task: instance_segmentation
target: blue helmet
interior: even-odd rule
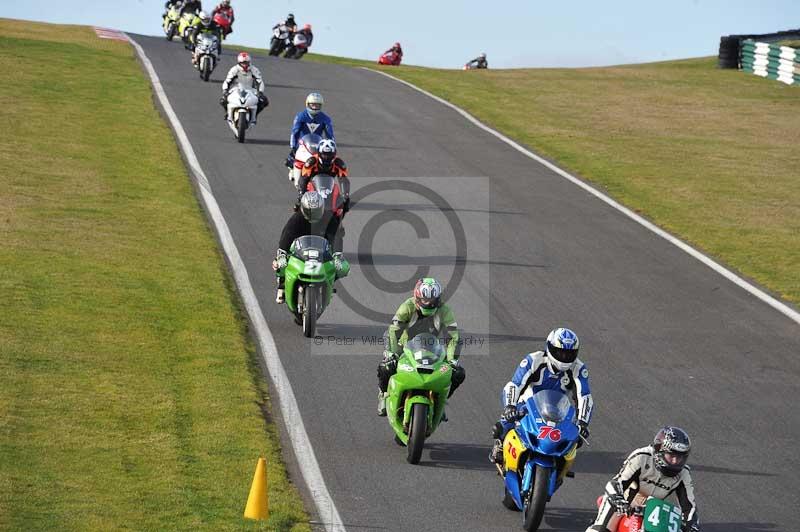
[[[551,370],[561,372],[571,369],[574,365],[578,355],[580,344],[579,338],[573,331],[567,328],[558,328],[553,330],[548,334],[545,351],[547,360]]]

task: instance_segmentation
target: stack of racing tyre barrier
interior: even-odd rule
[[[741,69],[745,72],[752,73],[759,76],[777,80],[787,84],[800,84],[800,50],[784,46],[755,41],[750,38],[741,42],[740,48],[741,52],[740,59]]]
[[[739,69],[742,52],[741,47],[746,40],[750,40],[762,43],[777,43],[781,41],[796,40],[800,40],[800,28],[796,29],[783,31],[767,34],[746,34],[722,36],[720,40],[718,62],[719,68],[732,69]]]

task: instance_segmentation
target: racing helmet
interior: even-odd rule
[[[307,23],[306,23],[303,28],[304,30],[311,31],[312,29],[312,28],[311,24]]]
[[[308,95],[305,102],[307,111],[310,116],[315,116],[322,108],[324,101],[322,95],[318,93],[314,92]]]
[[[240,52],[237,57],[237,62],[240,67],[246,72],[248,72],[250,68],[250,63],[251,61],[249,53],[245,52]]]
[[[545,353],[547,362],[550,370],[554,372],[562,372],[571,369],[574,365],[578,355],[580,344],[579,339],[573,331],[567,328],[558,328],[551,331],[547,336]]]
[[[401,44],[399,42],[395,42],[393,46],[393,48],[400,49],[401,49]]]
[[[286,18],[285,23],[288,24],[294,24],[295,22],[293,13],[289,13]]]
[[[328,167],[332,164],[337,154],[336,144],[333,140],[329,139],[324,139],[319,143],[318,148],[318,153],[320,161],[324,167]]]
[[[212,20],[210,15],[204,11],[200,11],[198,15],[198,17],[202,26],[207,27],[210,25]]]
[[[414,289],[414,301],[416,308],[420,311],[423,316],[430,316],[434,314],[441,305],[442,288],[439,282],[432,278],[423,278],[418,280]]]
[[[664,426],[655,436],[652,446],[654,450],[654,463],[659,472],[669,477],[677,476],[685,467],[691,448],[691,441],[688,435],[683,429],[672,426]]]
[[[316,191],[304,192],[300,202],[300,211],[307,220],[312,223],[316,222],[322,219],[325,208],[324,201],[321,195]]]
[[[226,7],[230,7],[230,0],[222,0],[221,3],[222,6],[228,8]]]
[[[481,52],[479,56],[482,59],[486,59],[487,56],[485,52]]]

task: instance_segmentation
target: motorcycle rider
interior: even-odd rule
[[[251,87],[257,90],[258,102],[256,116],[269,105],[269,101],[266,95],[264,94],[265,86],[260,70],[256,67],[251,65],[251,59],[249,53],[245,52],[240,52],[237,58],[237,64],[230,69],[222,86],[222,96],[219,101],[220,105],[226,110],[225,118],[227,118],[227,104],[228,94],[232,83],[236,82],[246,87]]]
[[[656,435],[651,445],[634,450],[626,459],[620,471],[607,483],[597,517],[593,524],[585,532],[607,532],[615,530],[621,515],[625,513],[636,496],[640,494],[645,497],[652,496],[663,500],[673,495],[683,511],[683,532],[698,532],[700,529],[691,476],[686,464],[691,448],[691,442],[688,435],[683,429],[673,426],[664,426]]]
[[[446,356],[452,370],[451,384],[448,399],[465,380],[465,371],[459,364],[461,346],[456,319],[450,307],[442,302],[442,286],[433,278],[418,279],[412,296],[404,301],[397,310],[387,331],[387,349],[384,353],[384,359],[378,364],[377,372],[379,387],[378,416],[386,416],[386,402],[389,380],[397,371],[397,362],[403,351],[403,343],[421,333],[431,333],[438,337],[443,336],[447,343]]]
[[[284,21],[280,22],[273,26],[273,31],[280,26],[283,25],[287,26],[291,36],[294,32],[298,31],[297,30],[297,25],[295,21],[293,13],[289,13]]]
[[[282,230],[276,257],[272,264],[273,269],[276,273],[278,280],[278,285],[276,295],[276,303],[281,304],[285,302],[284,284],[285,280],[285,270],[288,260],[288,252],[294,240],[302,236],[311,235],[325,236],[330,244],[334,241],[338,223],[332,223],[337,217],[327,221],[324,199],[317,191],[311,191],[303,194],[300,203],[300,207],[289,219]],[[333,257],[337,280],[348,275],[350,267],[341,252],[334,252]]]
[[[290,140],[290,151],[285,163],[287,168],[291,169],[294,164],[295,154],[298,147],[300,138],[309,133],[315,133],[321,136],[335,141],[332,121],[328,115],[321,111],[324,101],[321,94],[315,92],[308,94],[305,103],[306,106],[304,110],[297,113],[293,122]]]
[[[310,48],[313,40],[312,28],[311,24],[306,23],[302,29],[297,32],[303,34],[306,38],[307,48]]]
[[[544,351],[529,353],[520,363],[511,379],[503,389],[502,402],[504,409],[500,419],[493,428],[494,443],[489,460],[498,464],[503,464],[503,439],[523,412],[517,410],[522,395],[533,394],[542,390],[560,390],[571,395],[577,411],[577,424],[582,438],[587,439],[589,435],[588,426],[592,415],[593,401],[589,386],[588,368],[578,357],[580,342],[576,334],[568,328],[556,328],[548,334]],[[562,476],[567,472],[563,469]]]
[[[469,68],[482,69],[488,69],[488,63],[486,57],[486,53],[482,52],[478,57],[470,61],[465,65]]]
[[[401,45],[399,42],[395,42],[393,46],[382,55],[385,55],[393,52],[396,54],[392,65],[400,65],[402,59],[403,53]]]
[[[329,139],[323,139],[319,144],[317,154],[312,155],[305,163],[301,171],[301,175],[298,185],[299,193],[296,208],[299,204],[300,198],[306,190],[311,179],[320,173],[333,176],[338,178],[342,187],[342,192],[345,197],[344,201],[343,212],[338,214],[340,217],[349,210],[349,183],[347,166],[343,160],[338,157],[335,141]]]
[[[182,16],[184,12],[188,12],[199,13],[202,9],[202,4],[201,0],[185,0],[181,3],[180,12]]]
[[[195,30],[192,34],[191,41],[193,47],[192,64],[196,65],[198,60],[198,53],[194,46],[197,41],[197,36],[201,33],[208,33],[214,35],[218,38],[218,43],[221,43],[222,39],[222,28],[213,21],[211,16],[204,11],[201,11],[198,15],[194,25]]]
[[[235,18],[234,13],[230,0],[222,0],[222,2],[215,7],[211,13],[212,19],[216,14],[221,13],[227,17],[230,22],[230,26],[226,28],[222,28],[223,32],[223,36],[226,36],[233,32],[232,26]]]

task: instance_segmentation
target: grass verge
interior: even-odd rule
[[[714,57],[615,67],[575,69],[522,69],[476,71],[444,70],[409,66],[385,67],[366,61],[309,54],[309,60],[373,68],[386,71],[456,104],[484,122],[598,186],[614,198],[785,299],[800,304],[800,151],[796,148],[800,133],[800,88],[733,71],[716,69]]]
[[[198,204],[171,135],[152,103],[151,88],[127,43],[97,39],[91,29],[0,19],[0,115],[5,128],[0,145],[0,294],[4,307],[0,317],[0,530],[308,530],[308,518],[282,464],[276,427],[268,419],[269,400],[242,314],[222,258]],[[258,455],[268,457],[271,516],[267,523],[244,522],[242,513]]]

